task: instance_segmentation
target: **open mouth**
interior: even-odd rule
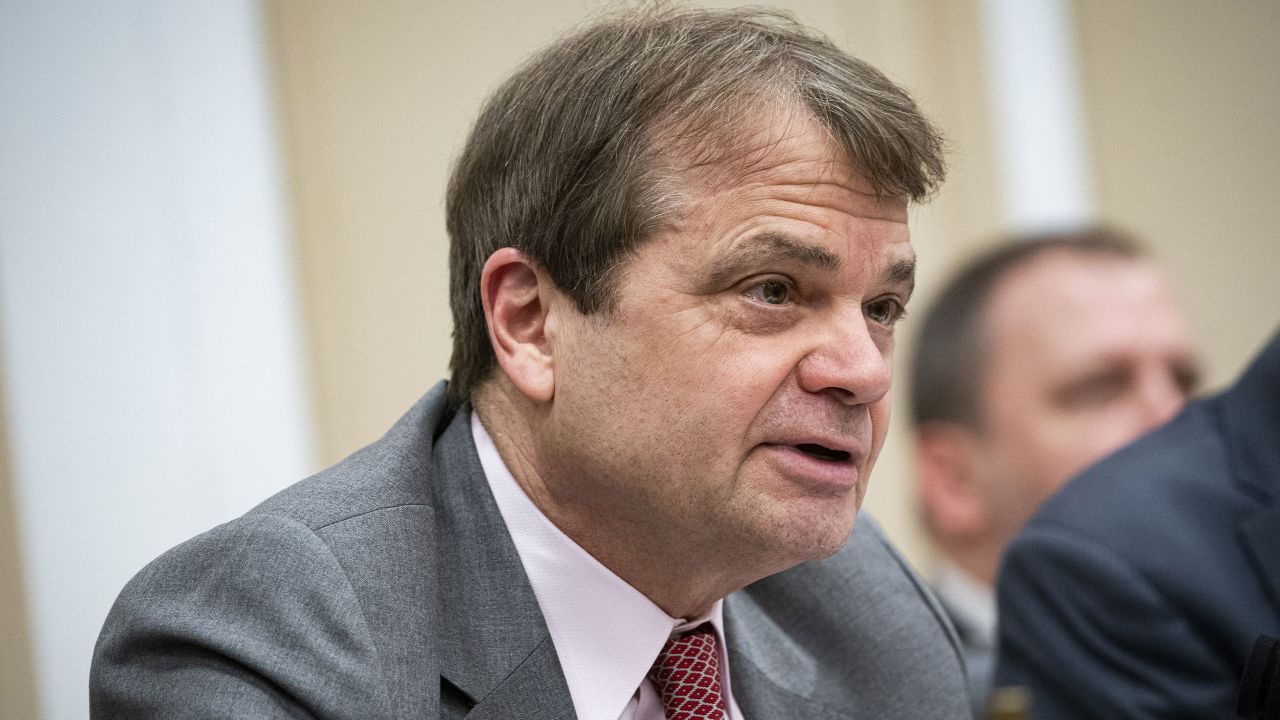
[[[849,452],[828,448],[821,445],[808,443],[804,443],[795,446],[797,449],[806,454],[817,459],[829,462],[847,462],[850,458]]]

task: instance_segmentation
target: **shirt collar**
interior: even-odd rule
[[[714,627],[721,650],[722,688],[729,698],[728,672],[723,625],[723,601],[717,601],[705,616],[688,620],[673,618],[601,563],[558,528],[531,501],[509,471],[476,413],[471,416],[472,433],[482,468],[533,589],[555,647],[579,720],[617,720],[637,691],[669,637],[709,622]]]
[[[944,560],[940,562],[935,575],[934,589],[952,615],[955,623],[969,629],[975,641],[989,647],[995,647],[997,610],[993,592],[969,574],[952,563]]]

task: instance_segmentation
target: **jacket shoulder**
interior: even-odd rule
[[[970,715],[961,652],[953,631],[931,593],[887,539],[873,518],[863,511],[848,542],[840,552],[824,560],[805,563],[756,583],[729,597],[727,607],[734,615],[730,627],[745,659],[775,683],[798,695],[813,697],[831,708],[844,708],[859,717],[898,718],[961,718]]]
[[[329,468],[298,482],[265,501],[249,512],[289,516],[314,530],[360,515],[384,509],[409,506],[431,506],[435,440],[446,424],[444,391],[446,383],[442,382],[431,389],[382,437]]]
[[[292,485],[241,517],[178,545],[148,565],[125,587],[108,616],[95,651],[91,680],[91,706],[99,716],[137,716],[143,708],[167,715],[200,714],[198,708],[250,717],[291,714],[300,709],[325,715],[376,718],[396,713],[388,709],[432,707],[435,687],[418,680],[433,671],[432,635],[436,574],[433,487],[435,440],[443,425],[443,382],[426,395],[382,438],[329,469]]]
[[[1219,424],[1220,396],[1192,403],[1170,423],[1123,448],[1083,472],[1043,505],[1028,524],[1029,531],[1041,527],[1073,530],[1089,537],[1110,537],[1120,529],[1133,540],[1133,533],[1143,530],[1127,520],[1136,508],[1144,508],[1151,513],[1167,515],[1201,514],[1206,507],[1234,494],[1227,449]]]
[[[177,546],[148,565],[129,582],[110,611],[94,652],[90,682],[91,712],[98,717],[128,717],[209,712],[249,717],[301,712],[379,717],[386,706],[386,687],[377,673],[377,653],[358,599],[339,562],[315,533],[290,517],[258,513],[232,521]]]

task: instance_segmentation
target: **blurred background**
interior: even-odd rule
[[[0,718],[78,718],[86,716],[88,666],[94,640],[114,597],[133,572],[171,545],[239,514],[275,491],[376,438],[446,371],[450,328],[442,199],[449,166],[483,97],[529,53],[605,6],[582,0],[352,0],[0,0]],[[922,264],[917,303],[925,303],[948,270],[1002,232],[1107,220],[1143,236],[1175,280],[1206,355],[1210,390],[1235,376],[1280,320],[1280,42],[1280,3],[1270,0],[799,0],[779,3],[908,87],[951,139],[951,178],[936,201],[913,211],[912,231]],[[930,563],[914,517],[901,421],[876,470],[867,504],[920,568]],[[902,327],[899,360],[913,339],[910,319]],[[899,417],[908,389],[898,384]]]

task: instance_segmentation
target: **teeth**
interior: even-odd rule
[[[839,450],[835,450],[816,444],[806,444],[798,444],[796,447],[810,456],[827,461],[845,461],[849,459],[849,453]]]

